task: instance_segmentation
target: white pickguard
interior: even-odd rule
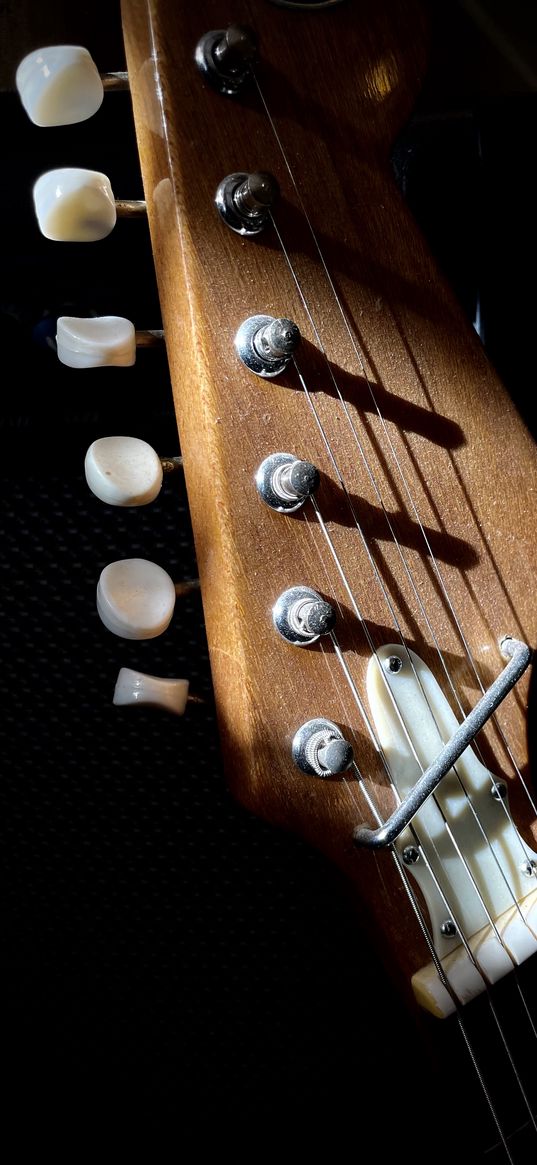
[[[502,977],[537,949],[537,876],[523,872],[537,857],[520,836],[511,819],[507,800],[493,797],[495,780],[469,747],[395,842],[399,854],[418,840],[423,856],[408,869],[419,884],[427,905],[433,943],[451,985],[462,1003],[485,989],[486,984]],[[379,741],[388,762],[395,787],[402,801],[459,725],[432,672],[415,653],[394,644],[382,647],[368,665],[367,690]],[[413,986],[421,1003],[441,1016],[454,1010],[454,1003],[432,964],[413,976]],[[454,938],[445,938],[440,927],[450,918],[458,927]],[[398,656],[403,665],[397,673],[383,666],[391,656]],[[477,968],[462,942],[461,931],[472,949]]]

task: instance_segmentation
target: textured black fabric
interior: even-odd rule
[[[125,432],[143,437],[164,454],[179,451],[165,358],[157,351],[141,351],[134,368],[74,372],[60,365],[49,343],[57,314],[122,314],[140,326],[159,327],[160,320],[146,224],[120,221],[109,239],[89,247],[53,244],[39,236],[28,193],[37,174],[55,165],[82,164],[108,172],[117,195],[140,196],[141,189],[128,95],[114,97],[94,120],[71,130],[38,131],[27,122],[14,98],[3,97],[4,124],[11,129],[4,154],[17,179],[3,190],[4,214],[13,225],[4,241],[1,326],[4,372],[2,423],[2,599],[1,638],[3,937],[8,1028],[6,1111],[15,1117],[19,1136],[42,1135],[44,1144],[73,1145],[76,1161],[87,1139],[169,1129],[178,1147],[218,1135],[223,1145],[237,1145],[250,1127],[308,1139],[322,1123],[354,1129],[356,1080],[342,1072],[342,1047],[360,1062],[356,997],[364,998],[381,970],[364,958],[360,933],[336,875],[318,856],[240,810],[228,795],[220,766],[200,596],[180,599],[169,632],[154,641],[129,643],[107,633],[96,614],[95,591],[99,571],[112,559],[139,555],[158,561],[177,579],[197,574],[182,476],[167,480],[157,503],[134,511],[104,506],[87,489],[82,470],[86,446],[98,436]],[[119,666],[187,678],[202,700],[179,721],[157,710],[113,708],[112,695]]]
[[[48,342],[57,314],[121,314],[148,328],[160,323],[146,224],[121,221],[109,239],[89,247],[56,245],[41,238],[34,221],[29,190],[38,173],[55,165],[81,164],[108,172],[118,197],[142,195],[128,95],[111,99],[93,120],[74,129],[39,131],[27,122],[14,98],[2,97],[5,169],[17,178],[2,186],[4,224],[1,330],[3,360],[2,449],[2,577],[1,658],[3,894],[2,941],[6,974],[5,1104],[22,1145],[28,1134],[79,1159],[92,1138],[100,1145],[99,1159],[149,1128],[156,1137],[168,1131],[173,1149],[194,1160],[210,1140],[258,1159],[274,1137],[285,1156],[297,1139],[303,1155],[324,1132],[350,1141],[376,1130],[375,1097],[392,1080],[388,1121],[402,1121],[397,1101],[413,1090],[413,1034],[365,942],[336,874],[318,855],[240,810],[228,795],[220,764],[200,600],[197,594],[181,600],[166,636],[135,644],[108,635],[95,612],[95,588],[99,572],[108,561],[133,554],[156,560],[177,579],[197,573],[181,476],[168,482],[152,507],[121,511],[103,505],[88,492],[81,469],[87,444],[100,435],[125,432],[143,437],[165,454],[178,451],[165,358],[157,352],[140,352],[135,369],[73,372],[60,366]],[[149,709],[115,709],[110,702],[119,666],[187,678],[203,701],[179,721]]]

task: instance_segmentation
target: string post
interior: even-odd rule
[[[232,24],[227,29],[215,30],[206,33],[197,44],[195,52],[195,61],[204,78],[222,95],[235,96],[251,77],[252,69],[257,53],[257,43],[254,34],[250,29],[240,25]]]
[[[256,315],[246,319],[240,327],[235,338],[235,346],[238,356],[248,369],[263,378],[273,378],[281,374],[285,370],[292,358],[301,338],[298,326],[291,320],[284,317],[276,318],[266,315]]]
[[[279,188],[276,179],[268,172],[255,172],[250,174],[242,171],[228,175],[219,185],[215,195],[215,203],[218,211],[224,222],[238,234],[248,237],[258,235],[271,221],[271,210],[279,194]]]
[[[317,468],[310,462],[298,459],[290,453],[279,452],[270,455],[262,462],[256,474],[255,482],[257,490],[261,498],[271,509],[284,513],[291,513],[303,506],[307,499],[311,497],[318,488],[320,480]]]
[[[295,646],[305,646],[316,642],[321,636],[330,634],[335,626],[336,616],[334,608],[315,591],[306,586],[297,586],[288,589],[281,594],[273,608],[273,624],[278,633],[289,643]]]
[[[330,721],[322,718],[317,718],[304,723],[296,732],[292,745],[292,756],[294,762],[305,774],[326,778],[346,772],[353,765],[354,755],[352,745],[345,738],[339,727]]]

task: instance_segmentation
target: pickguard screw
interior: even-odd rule
[[[412,865],[418,862],[420,856],[418,851],[415,847],[411,846],[406,846],[403,852],[403,860],[406,865]]]
[[[397,674],[401,670],[403,666],[403,662],[400,657],[394,655],[387,658],[385,662],[385,669],[392,674]]]
[[[446,919],[441,925],[441,934],[446,938],[451,938],[455,936],[457,932],[457,929],[452,919]]]
[[[507,794],[507,785],[505,781],[496,781],[491,789],[491,794],[494,799],[498,801],[506,800]]]
[[[525,876],[529,877],[533,876],[537,874],[537,861],[530,859],[520,864],[520,870]]]

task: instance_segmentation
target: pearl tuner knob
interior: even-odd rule
[[[135,330],[131,320],[118,316],[84,317],[63,316],[58,318],[56,339],[57,353],[59,361],[69,367],[78,369],[108,366],[129,367],[136,362],[136,348],[157,346],[163,343],[164,333],[161,329],[147,330]]]
[[[199,589],[199,579],[190,579],[175,584],[165,570],[153,562],[139,558],[119,560],[109,564],[101,573],[97,588],[97,611],[102,621],[109,631],[125,639],[136,640],[156,638],[167,629],[173,614],[176,598]]]
[[[155,638],[166,630],[172,618],[176,597],[176,591],[173,581],[165,570],[158,565],[146,559],[135,558],[119,560],[108,565],[101,573],[97,588],[97,610],[102,621],[109,631],[125,639],[134,640]]]
[[[101,106],[105,89],[119,89],[128,87],[127,73],[100,74],[89,52],[81,46],[67,45],[55,45],[37,49],[25,56],[18,66],[15,82],[23,106],[31,121],[36,125],[42,127],[74,124],[86,120],[95,114]]]
[[[128,319],[116,316],[85,318],[69,317],[58,317],[56,340],[58,357],[61,363],[72,368],[83,368],[107,366],[133,366],[136,358],[136,336],[134,326]]]
[[[48,239],[61,242],[91,242],[101,240],[110,234],[115,225],[118,214],[137,217],[147,212],[144,200],[115,200],[108,177],[101,172],[79,168],[69,167],[45,172],[36,181],[33,189],[34,207],[40,231]]]
[[[117,706],[134,705],[148,705],[160,707],[179,716],[184,714],[189,697],[189,682],[183,679],[158,677],[127,668],[121,668],[118,675],[113,698],[113,704]]]
[[[149,504],[159,495],[163,478],[163,463],[150,444],[139,438],[124,436],[111,436],[95,440],[87,451],[84,466],[87,483],[91,491],[106,504],[125,507]]]

